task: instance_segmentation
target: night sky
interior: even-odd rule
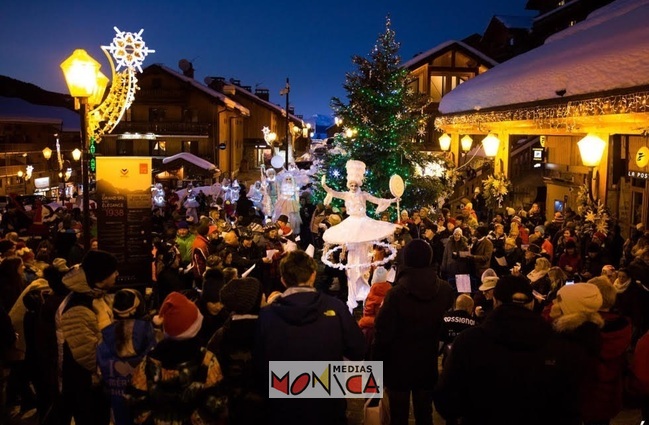
[[[192,62],[196,72],[195,78],[202,82],[206,75],[240,79],[243,85],[258,86],[270,89],[271,102],[284,105],[285,99],[278,94],[288,76],[291,84],[290,101],[296,112],[306,118],[316,114],[331,115],[330,100],[333,96],[344,97],[345,73],[354,69],[351,58],[355,54],[367,56],[384,27],[386,15],[390,14],[397,39],[401,44],[401,56],[404,61],[449,39],[460,40],[473,33],[483,33],[493,15],[535,15],[524,9],[527,0],[480,0],[446,1],[416,0],[276,1],[261,0],[221,1],[116,1],[109,2],[36,0],[32,1],[3,1],[0,7],[0,74],[37,85],[44,89],[63,93],[67,91],[59,65],[76,48],[84,48],[102,64],[102,71],[110,77],[110,67],[99,46],[110,44],[115,33],[113,27],[132,32],[144,29],[142,36],[148,47],[157,51],[146,59],[143,67],[158,62],[177,70],[179,60],[186,59]]]

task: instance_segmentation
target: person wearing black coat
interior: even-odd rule
[[[437,278],[437,272],[431,264],[433,254],[429,244],[422,240],[416,238],[404,247],[401,265],[395,279],[395,285],[387,294],[375,321],[374,360],[384,361],[384,381],[389,402],[391,422],[395,424],[407,423],[409,412],[411,392],[416,424],[432,424],[432,410],[433,390],[438,378],[437,362],[438,354],[438,343],[444,315],[453,305],[454,297],[453,291],[448,282]]]
[[[495,308],[480,326],[463,331],[455,340],[435,392],[435,407],[444,418],[462,418],[462,425],[541,424],[580,424],[578,400],[577,396],[581,374],[579,366],[579,348],[555,336],[549,323],[532,311],[534,300],[529,282],[521,276],[508,275],[500,278],[494,290]]]

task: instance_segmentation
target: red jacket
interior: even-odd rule
[[[646,332],[638,341],[634,353],[634,361],[632,370],[637,384],[638,390],[642,392],[644,395],[649,396],[649,332]]]
[[[202,277],[203,273],[205,272],[206,268],[207,257],[209,256],[208,240],[204,237],[200,235],[196,235],[191,248],[191,263],[193,268],[194,276],[197,277]]]
[[[376,315],[377,315],[380,308],[387,293],[392,287],[390,283],[386,282],[374,283],[371,287],[370,291],[365,301],[363,312],[363,316],[359,321],[359,326],[362,328],[373,328]]]
[[[601,347],[597,364],[596,375],[592,380],[592,384],[587,387],[582,402],[582,418],[585,422],[610,420],[622,410],[623,402],[624,373],[626,369],[626,352],[631,343],[632,329],[630,322],[627,318],[614,313],[600,312],[605,322],[604,327],[600,330],[601,342]]]

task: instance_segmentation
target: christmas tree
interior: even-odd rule
[[[347,73],[344,87],[347,92],[348,104],[337,98],[332,98],[332,107],[337,117],[342,119],[342,132],[337,134],[334,139],[335,146],[327,152],[322,161],[319,177],[325,174],[329,186],[336,190],[347,191],[345,165],[348,159],[362,160],[367,166],[363,190],[373,195],[385,198],[392,198],[389,189],[389,178],[396,173],[406,182],[406,190],[401,201],[401,208],[413,209],[437,203],[437,199],[445,187],[439,178],[423,176],[421,171],[432,167],[442,171],[444,162],[422,153],[420,149],[429,117],[425,112],[429,100],[426,95],[415,90],[407,69],[400,67],[399,44],[396,39],[388,16],[385,32],[380,35],[369,57],[354,56],[352,60],[356,67],[355,71]],[[318,190],[314,195],[319,203],[325,196],[324,191]]]

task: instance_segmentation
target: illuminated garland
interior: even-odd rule
[[[397,249],[388,243],[375,241],[370,243],[374,246],[380,246],[390,251],[391,254],[387,257],[381,260],[367,263],[351,264],[344,264],[340,262],[336,263],[331,262],[328,258],[334,253],[342,249],[342,246],[340,245],[324,250],[322,255],[321,260],[327,266],[341,270],[344,270],[352,268],[364,268],[377,267],[383,265],[396,258],[397,253]]]
[[[649,92],[640,92],[631,94],[617,95],[578,101],[571,101],[561,105],[541,107],[531,107],[495,112],[478,112],[455,115],[442,116],[435,119],[435,128],[442,130],[449,126],[473,126],[478,127],[482,124],[497,123],[511,121],[533,121],[538,128],[573,130],[578,126],[577,118],[621,114],[649,112]]]

